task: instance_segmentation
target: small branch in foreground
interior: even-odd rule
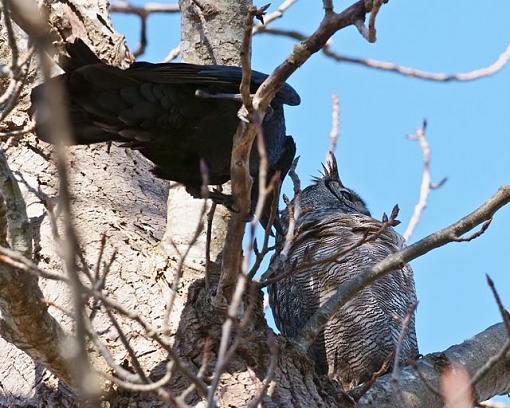
[[[179,44],[169,52],[162,62],[168,63],[174,61],[180,54],[180,44]]]
[[[423,165],[422,180],[420,190],[419,199],[414,209],[413,214],[403,235],[404,239],[408,242],[420,220],[421,216],[427,205],[428,197],[430,193],[431,189],[436,189],[441,187],[447,180],[447,178],[443,178],[439,183],[435,184],[431,183],[430,164],[431,150],[426,135],[426,130],[427,122],[424,120],[421,127],[417,129],[414,135],[408,136],[408,139],[414,141],[418,141],[423,155]]]
[[[401,322],[401,327],[398,340],[395,349],[394,361],[393,366],[392,376],[395,382],[398,383],[399,373],[400,368],[399,364],[400,360],[401,347],[408,329],[409,324],[415,312],[418,305],[418,300],[411,305],[409,307],[407,312],[405,316]]]
[[[289,172],[289,175],[293,182],[294,188],[294,197],[292,203],[284,194],[283,198],[287,207],[288,219],[288,223],[282,250],[276,254],[270,265],[269,269],[263,274],[262,280],[256,283],[257,287],[260,289],[282,279],[281,275],[276,274],[276,271],[280,270],[285,263],[292,244],[295,237],[295,229],[296,223],[301,213],[300,199],[301,197],[301,185],[300,180],[295,170],[299,159],[299,157],[294,160]],[[283,274],[287,276],[291,274],[293,269],[290,269]]]
[[[488,274],[486,277],[489,286],[492,292],[503,320],[509,339],[510,339],[510,315],[506,308],[505,308],[497,291],[493,281]]]
[[[233,137],[233,145],[231,155],[230,170],[232,185],[232,195],[237,212],[233,213],[228,225],[226,240],[229,244],[224,247],[220,279],[213,303],[216,307],[223,307],[231,301],[235,287],[238,283],[238,277],[241,271],[241,264],[242,242],[244,236],[245,222],[250,213],[251,205],[251,199],[250,194],[252,186],[252,179],[249,172],[249,162],[253,141],[259,132],[258,128],[262,123],[263,115],[253,115],[252,97],[250,92],[251,82],[251,48],[253,20],[258,14],[263,15],[265,8],[259,9],[251,5],[245,20],[245,26],[241,52],[242,77],[240,87],[240,93],[242,97],[243,105],[238,115],[241,119]],[[265,190],[265,184],[259,187]],[[250,124],[251,120],[257,123]],[[210,396],[208,401],[212,401]]]
[[[293,51],[282,64],[280,64],[258,89],[254,98],[254,109],[264,112],[277,92],[294,71],[313,55],[323,47],[333,34],[342,29],[353,24],[358,20],[363,20],[367,11],[364,0],[360,0],[350,6],[340,13],[326,13],[318,29],[308,38],[300,44],[296,45]]]

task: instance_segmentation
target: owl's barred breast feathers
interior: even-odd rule
[[[304,215],[297,223],[296,235],[283,268],[295,267],[295,271],[289,276],[269,286],[270,302],[278,328],[286,337],[293,338],[318,308],[325,303],[338,287],[404,246],[404,239],[390,227],[386,228],[374,241],[366,242],[350,251],[346,251],[363,238],[365,230],[378,231],[383,223],[370,217],[363,200],[342,185],[338,176],[335,163],[333,172],[324,176],[303,191],[304,202],[310,204],[312,208],[303,208]],[[378,371],[395,349],[401,329],[402,320],[416,300],[412,269],[406,264],[402,269],[393,271],[361,291],[350,301],[334,314],[310,350],[310,356],[315,361],[317,370],[339,381],[346,390],[370,379],[372,373]],[[401,345],[400,361],[415,359],[418,353],[413,317]],[[333,180],[337,185],[328,186]],[[283,269],[276,273],[284,273]]]

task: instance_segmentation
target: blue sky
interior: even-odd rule
[[[374,217],[378,218],[398,203],[401,209],[399,231],[403,233],[418,197],[422,166],[422,156],[417,143],[406,140],[405,136],[413,132],[425,117],[429,122],[427,134],[432,151],[432,172],[433,182],[448,176],[448,181],[441,189],[432,192],[426,211],[411,241],[416,240],[457,220],[480,205],[502,185],[510,183],[510,65],[490,78],[465,83],[439,83],[427,82],[349,64],[340,64],[317,54],[295,73],[289,81],[301,95],[302,104],[286,110],[288,134],[294,135],[300,157],[298,172],[305,186],[317,174],[328,147],[331,121],[331,93],[337,93],[341,106],[341,131],[336,153],[343,182],[358,192],[366,201]],[[441,0],[411,1],[392,1],[382,9],[378,17],[378,43],[369,45],[352,27],[337,33],[333,39],[335,50],[342,54],[390,61],[424,70],[444,72],[464,72],[491,64],[510,42],[510,3],[492,0],[455,2]],[[510,206],[498,212],[487,232],[480,238],[469,243],[450,244],[413,261],[419,305],[416,318],[418,340],[422,354],[444,349],[453,344],[459,343],[500,320],[500,316],[485,279],[486,272],[493,278],[504,303],[510,308]],[[149,46],[143,60],[159,62],[179,41],[179,21],[177,15],[158,15],[149,18]],[[261,35],[254,39],[253,68],[269,73],[292,50],[293,40]],[[282,20],[273,23],[273,27],[296,29],[309,34],[317,27],[322,16],[321,3],[301,0],[290,9]],[[117,15],[113,17],[116,28],[125,34],[131,47],[137,46],[138,18]],[[337,9],[352,3],[335,1]],[[279,2],[275,2],[269,11],[274,10]]]

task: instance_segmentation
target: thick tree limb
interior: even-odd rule
[[[504,324],[498,323],[459,345],[452,346],[443,352],[430,354],[419,360],[416,365],[416,369],[410,366],[402,370],[399,377],[399,385],[400,393],[395,392],[395,386],[390,375],[382,376],[359,402],[357,407],[362,408],[370,407],[389,408],[404,406],[411,408],[430,408],[443,407],[443,402],[440,396],[430,391],[430,385],[439,390],[439,379],[444,368],[449,364],[456,363],[466,368],[472,377],[490,358],[499,353],[503,346],[509,341]],[[510,357],[507,353],[507,359],[499,362],[475,387],[476,395],[480,402],[496,395],[510,392]],[[428,385],[417,375],[417,370],[428,383]],[[407,405],[403,404],[401,399],[402,397]]]

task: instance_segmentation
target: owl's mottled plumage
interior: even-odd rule
[[[301,328],[319,307],[345,282],[404,246],[404,239],[391,228],[387,228],[375,241],[366,243],[334,261],[314,263],[322,259],[330,259],[362,238],[367,228],[376,231],[382,223],[372,218],[362,199],[350,189],[344,187],[339,178],[335,159],[331,155],[331,160],[325,168],[324,175],[303,191],[301,200],[302,214],[296,223],[296,236],[288,255],[285,266],[275,273],[283,273],[286,267],[293,266],[301,270],[269,286],[269,299],[277,326],[286,337],[296,336]],[[309,351],[319,372],[326,373],[341,383],[346,390],[370,379],[372,373],[378,371],[394,350],[401,328],[401,321],[406,315],[410,306],[416,302],[416,297],[412,269],[406,264],[402,269],[396,270],[379,279],[361,291],[350,301],[334,314]],[[400,355],[401,361],[416,358],[418,351],[413,317],[406,332]],[[285,210],[282,219],[286,229],[287,215]],[[284,240],[281,235],[276,240]]]

